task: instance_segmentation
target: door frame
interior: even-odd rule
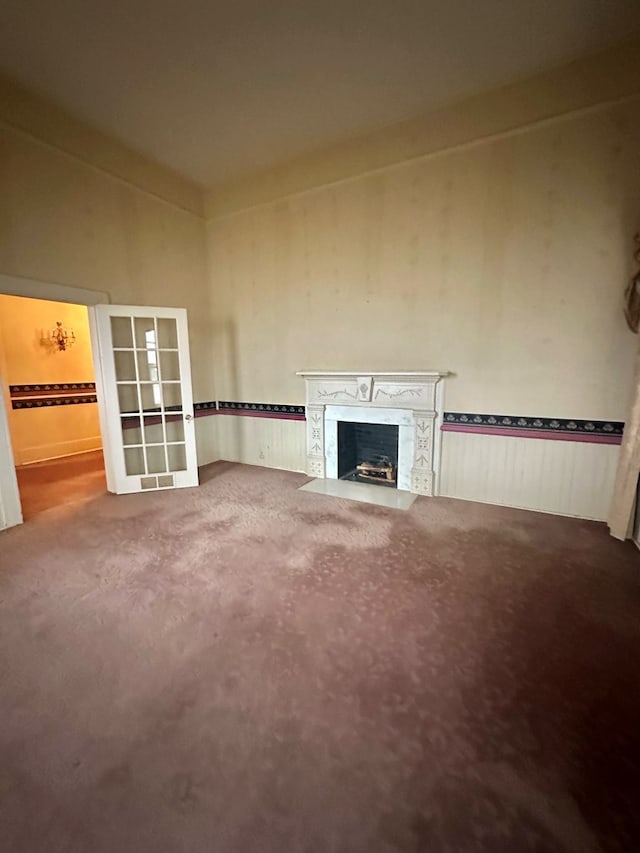
[[[93,329],[92,306],[112,302],[108,293],[22,277],[0,274],[0,294],[18,296],[83,305],[88,307],[92,353],[97,384],[102,368]],[[23,523],[22,509],[15,471],[15,464],[7,411],[6,384],[2,378],[2,398],[0,402],[0,530]],[[100,419],[101,437],[104,443],[101,415]],[[101,403],[99,398],[97,411],[101,412]]]

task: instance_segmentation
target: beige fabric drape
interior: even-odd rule
[[[640,470],[640,345],[636,357],[636,368],[630,408],[625,424],[623,440],[621,445],[612,502],[608,520],[611,536],[624,540],[632,534],[634,505]]]

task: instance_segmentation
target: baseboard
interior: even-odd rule
[[[35,447],[27,448],[15,453],[15,465],[22,466],[65,457],[102,449],[102,441],[101,436],[91,436],[91,437]]]

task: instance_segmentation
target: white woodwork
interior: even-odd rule
[[[454,432],[444,432],[440,495],[449,497],[596,520],[606,520],[612,494],[619,448],[615,445]]]
[[[88,310],[92,334],[94,363],[96,376],[96,392],[98,400],[108,490],[117,494],[133,493],[149,489],[178,488],[198,485],[197,459],[193,399],[189,353],[186,309],[139,306],[98,305]],[[142,318],[153,320],[174,320],[176,324],[182,421],[184,425],[184,447],[186,462],[184,469],[157,471],[152,469],[128,474],[125,453],[132,447],[124,445],[118,389],[118,384],[136,384],[136,382],[118,382],[114,355],[120,348],[113,345],[111,317]],[[153,445],[169,450],[178,443],[165,438],[161,444]],[[144,457],[150,444],[143,437],[141,447]],[[160,414],[173,414],[165,409],[163,401]],[[164,392],[164,381],[161,377],[156,384],[161,384]],[[140,415],[145,415],[141,405]],[[137,384],[143,384],[139,378]]]
[[[9,527],[19,524],[23,521],[20,498],[17,481],[4,393],[0,393],[0,530]]]
[[[101,291],[84,289],[52,282],[47,282],[29,278],[0,274],[0,293],[30,298],[34,298],[89,306],[109,302],[109,295]]]
[[[440,380],[449,374],[442,371],[403,371],[370,373],[341,371],[302,371],[297,374],[305,379],[307,430],[307,473],[312,477],[337,479],[337,422],[342,421],[397,424],[399,429],[398,488],[422,495],[438,495],[440,455],[440,427],[442,420],[442,397]]]

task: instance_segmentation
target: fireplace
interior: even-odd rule
[[[389,468],[396,469],[392,473],[397,489],[424,495],[437,495],[440,463],[440,427],[442,419],[442,379],[447,373],[439,371],[377,373],[366,375],[342,371],[337,372],[305,371],[297,374],[304,377],[306,390],[307,456],[307,472],[311,477],[337,479],[348,473],[349,459],[354,462],[353,453],[347,450],[348,460],[340,462],[340,447],[351,442],[348,431],[356,424],[363,426],[393,426],[397,432],[397,452],[372,449],[371,458],[357,459],[352,467],[369,482],[377,482],[377,477],[386,476]],[[348,424],[346,434],[340,424]]]
[[[398,446],[398,435],[399,429],[397,425],[339,421],[337,425],[338,465],[338,479],[370,483],[377,485],[395,488],[397,484]]]

